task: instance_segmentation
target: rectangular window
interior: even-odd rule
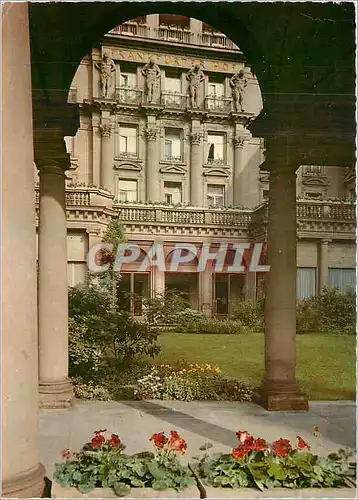
[[[316,294],[316,268],[305,268],[297,268],[297,299],[300,300],[308,299]]]
[[[182,185],[181,183],[173,182],[164,182],[164,199],[165,203],[173,204],[180,203],[181,203],[182,199]]]
[[[207,164],[224,164],[224,135],[214,134],[208,134],[208,143]]]
[[[164,154],[165,160],[170,161],[181,161],[182,159],[181,131],[166,130],[165,135],[165,149]]]
[[[132,127],[126,126],[120,126],[119,133],[119,147],[120,155],[123,155],[135,157],[137,156],[137,127],[133,126]]]
[[[328,279],[328,283],[329,287],[333,288],[337,288],[342,293],[346,293],[349,291],[354,291],[356,288],[356,270],[349,268],[329,268]]]
[[[224,206],[225,190],[225,186],[221,185],[208,185],[207,188],[207,202],[209,206],[220,207]]]
[[[209,82],[209,96],[216,97],[223,97],[224,95],[224,85],[223,83]]]
[[[165,80],[165,90],[166,92],[181,93],[181,83],[180,78],[166,77]]]
[[[121,73],[120,76],[120,85],[121,87],[132,88],[136,88],[137,84],[137,77],[136,73]]]
[[[119,201],[124,202],[136,202],[138,198],[137,195],[137,181],[135,180],[129,180],[119,179]]]

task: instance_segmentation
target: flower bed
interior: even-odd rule
[[[139,497],[144,494],[148,496],[148,489],[166,493],[163,497],[178,497],[184,492],[186,498],[200,498],[194,477],[188,467],[180,462],[179,455],[185,454],[187,447],[185,440],[175,431],[171,431],[170,436],[166,436],[162,433],[154,434],[150,439],[154,446],[154,453],[146,452],[133,455],[127,455],[123,453],[125,448],[118,436],[112,433],[109,438],[105,436],[106,430],[100,430],[95,432],[91,441],[85,444],[79,452],[64,451],[62,455],[64,462],[55,465],[54,479],[58,485],[54,485],[52,494],[64,498],[68,495],[73,498],[79,498],[84,495],[91,497],[93,491],[96,497],[133,496],[133,491],[140,489]],[[158,493],[151,497],[161,497]]]
[[[355,470],[349,462],[350,453],[346,450],[341,450],[336,454],[331,454],[324,458],[311,453],[309,444],[304,441],[301,437],[297,436],[297,444],[293,445],[288,439],[281,438],[270,445],[262,438],[255,438],[246,431],[237,431],[238,445],[233,449],[231,454],[218,454],[210,455],[206,453],[195,467],[199,477],[203,482],[208,495],[214,498],[213,488],[237,490],[241,488],[255,488],[261,491],[272,488],[299,489],[326,488],[342,488],[353,485],[349,478],[355,477]]]
[[[229,401],[235,401],[246,402],[251,401],[253,392],[253,387],[248,384],[223,376],[219,367],[215,367],[209,364],[196,364],[178,363],[175,365],[160,365],[152,368],[149,374],[138,380],[135,395],[137,399],[150,399],[171,400],[192,401],[196,400]]]

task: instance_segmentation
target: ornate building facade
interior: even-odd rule
[[[267,204],[269,172],[265,170],[265,144],[263,139],[251,135],[247,126],[262,111],[262,99],[259,84],[240,49],[228,38],[198,20],[182,16],[148,15],[123,24],[110,31],[82,62],[73,80],[68,100],[80,106],[80,127],[76,136],[66,139],[72,167],[67,173],[68,285],[82,282],[86,275],[88,250],[99,241],[110,220],[118,218],[123,223],[127,241],[138,245],[141,250],[139,261],[122,267],[119,300],[137,316],[142,312],[140,297],[174,288],[184,292],[192,307],[211,315],[228,315],[233,299],[261,297],[265,275],[249,268],[253,242],[266,242]],[[353,167],[302,165],[297,172],[297,297],[301,299],[313,295],[327,286],[336,286],[343,291],[355,286],[355,175]],[[197,272],[197,257],[205,244],[209,244],[212,252],[217,253],[225,244],[229,245],[223,268],[218,273],[210,262],[204,272]],[[153,243],[163,244],[167,267],[165,273],[155,266],[144,269],[140,266]],[[172,272],[169,266],[176,244],[189,244],[196,246],[197,254]],[[230,247],[238,242],[251,244],[244,255],[245,273],[230,273],[228,269],[232,261]],[[138,298],[127,301],[125,291]],[[265,262],[265,245],[261,261]]]

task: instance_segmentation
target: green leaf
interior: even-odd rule
[[[78,485],[78,490],[82,493],[88,493],[92,491],[95,487],[95,486],[96,485],[91,482],[87,483],[86,483]]]
[[[164,479],[166,475],[166,471],[162,468],[154,461],[147,463],[148,470],[155,480],[160,481]]]
[[[285,480],[287,476],[287,474],[284,470],[281,465],[274,463],[272,463],[269,468],[268,470],[268,474],[278,480]]]
[[[133,487],[144,488],[145,486],[145,482],[137,478],[133,478],[135,477],[131,478],[131,484]]]
[[[129,485],[122,482],[117,482],[113,487],[113,489],[117,496],[122,497],[126,496],[130,493],[131,489],[131,488]]]
[[[163,480],[157,480],[152,483],[152,487],[154,490],[163,491],[167,489],[168,489],[168,485],[167,481]]]

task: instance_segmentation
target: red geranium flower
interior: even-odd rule
[[[247,439],[251,438],[253,439],[251,435],[246,431],[239,431],[235,433],[237,434],[236,435],[241,444],[243,444],[245,443]]]
[[[177,431],[172,431],[170,432],[171,436],[169,443],[170,448],[183,454],[184,454],[187,448],[187,444],[183,438],[179,435]]]
[[[276,455],[282,457],[286,457],[291,450],[292,452],[292,447],[290,441],[286,439],[281,438],[275,442],[273,446],[273,450],[275,454]]]
[[[244,446],[240,446],[234,449],[233,448],[232,456],[237,459],[241,459],[245,457],[249,454],[250,450]]]
[[[61,457],[64,459],[68,459],[71,458],[72,454],[70,450],[68,448],[64,449],[61,453]]]
[[[120,443],[120,439],[119,439],[118,435],[115,434],[111,434],[111,439],[110,437],[109,442],[110,446],[115,447],[119,447]]]
[[[164,432],[160,432],[162,433],[156,433],[151,436],[150,441],[153,441],[154,444],[157,448],[162,449],[164,446],[168,441],[169,440],[165,437]]]
[[[298,444],[298,448],[301,449],[305,449],[309,450],[311,449],[310,445],[306,442],[299,436],[297,436]]]
[[[268,446],[267,442],[263,439],[261,438],[259,438],[255,440],[253,444],[253,449],[258,452],[260,451],[264,451],[268,450]],[[246,442],[245,445],[246,447]]]
[[[96,449],[101,447],[105,442],[106,441],[105,437],[101,434],[96,434],[94,438],[92,438],[91,442],[92,448]]]

